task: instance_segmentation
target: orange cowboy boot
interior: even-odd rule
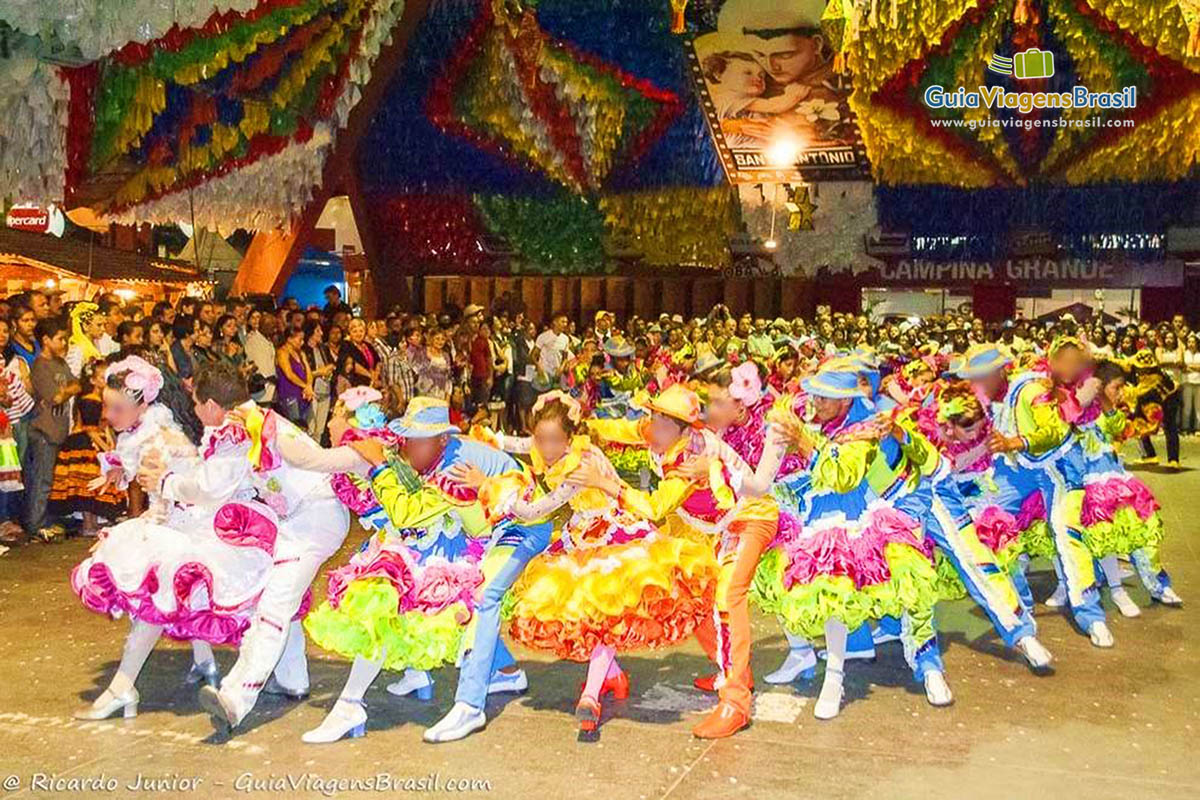
[[[749,714],[729,702],[721,701],[717,706],[706,718],[693,728],[692,732],[695,737],[705,739],[714,739],[730,737],[750,724]]]
[[[721,673],[716,673],[708,675],[701,676],[694,679],[693,683],[694,687],[702,691],[709,692],[716,692],[719,688],[719,681],[721,677]],[[754,683],[753,678],[751,675],[746,682],[747,686],[750,691],[754,691]]]

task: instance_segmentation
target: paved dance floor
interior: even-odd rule
[[[1142,586],[1126,581],[1144,613],[1138,619],[1122,619],[1105,597],[1117,648],[1098,651],[1060,614],[1039,605],[1040,638],[1056,656],[1055,674],[1038,678],[994,636],[982,613],[964,601],[939,607],[941,641],[956,702],[948,709],[931,708],[905,666],[899,644],[884,645],[875,664],[850,663],[844,712],[836,721],[816,722],[811,713],[819,683],[767,688],[760,678],[781,661],[787,646],[774,620],[755,614],[754,668],[759,681],[754,724],[735,738],[713,742],[695,740],[689,730],[713,701],[690,686],[709,667],[695,643],[664,653],[621,659],[633,681],[630,699],[606,706],[599,740],[579,741],[572,713],[585,668],[517,650],[530,677],[528,694],[491,697],[488,729],[462,742],[427,746],[420,733],[452,704],[455,671],[441,670],[432,703],[393,698],[384,691],[387,672],[368,693],[368,736],[321,747],[301,744],[299,734],[319,724],[347,676],[348,664],[309,646],[313,696],[302,704],[263,699],[233,740],[218,739],[183,679],[191,651],[173,642],[159,646],[140,678],[141,712],[135,719],[87,723],[72,720],[71,711],[98,695],[116,667],[127,626],[84,611],[67,585],[68,570],[87,553],[88,541],[22,546],[0,559],[0,796],[140,796],[153,792],[207,797],[457,795],[546,800],[694,798],[1037,798],[1200,797],[1200,756],[1194,748],[1200,728],[1200,469],[1173,474],[1141,471],[1163,503],[1168,532],[1164,560],[1188,606],[1178,610],[1150,604]],[[1031,582],[1040,601],[1054,588],[1048,564],[1038,562]],[[365,536],[357,527],[332,566],[340,565]],[[1200,442],[1185,441],[1185,462],[1200,463]],[[223,671],[233,663],[233,651],[217,652]]]

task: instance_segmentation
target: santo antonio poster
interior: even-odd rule
[[[866,161],[861,138],[847,102],[851,89],[849,77],[833,71],[833,52],[819,26],[825,0],[718,0],[698,22],[704,31],[693,37],[689,53],[691,70],[727,175],[733,183],[788,182],[866,178]]]

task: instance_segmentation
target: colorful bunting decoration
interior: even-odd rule
[[[664,131],[681,107],[678,97],[579,50],[566,41],[552,38],[539,25],[535,13],[528,9],[514,16],[495,16],[485,3],[468,36],[427,99],[430,118],[444,130],[467,138],[480,147],[519,161],[575,192],[598,191],[619,161],[636,159]]]
[[[293,165],[292,173],[273,176],[271,183],[288,191],[274,193],[266,216],[280,223],[299,212],[312,189],[307,179],[320,180],[320,169],[336,128],[343,125],[370,72],[370,67],[404,7],[400,0],[262,0],[249,10],[215,13],[198,28],[171,27],[162,38],[147,43],[131,42],[73,76],[68,147],[67,192],[93,185],[116,184],[98,208],[115,219],[160,197],[219,179],[231,189],[239,184],[224,178],[267,157],[289,151],[290,155],[273,163]],[[219,199],[206,211],[228,217],[225,226],[254,217],[261,224],[263,208],[242,206],[239,197],[271,195],[257,186]],[[314,162],[299,165],[306,152]]]
[[[895,28],[864,13],[868,0],[835,0],[826,11],[826,28],[841,50],[841,61],[853,74],[855,92],[852,99],[876,180],[887,185],[942,184],[964,188],[1045,183],[1077,185],[1114,182],[1176,181],[1188,177],[1200,152],[1200,61],[1195,54],[1190,0],[1035,0],[935,0],[900,3]],[[976,91],[979,86],[1017,91],[1068,92],[1078,84],[1094,92],[1116,92],[1133,87],[1138,91],[1136,108],[1049,109],[1027,113],[985,107],[933,109],[923,101],[930,87]],[[1029,81],[988,70],[992,54],[1011,55],[1033,48],[1052,53],[1057,67],[1050,77]]]

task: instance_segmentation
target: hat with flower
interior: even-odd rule
[[[579,402],[572,396],[560,390],[554,390],[540,395],[532,408],[531,414],[535,416],[547,405],[554,402],[560,403],[566,408],[568,417],[576,426],[582,423],[583,411]]]

